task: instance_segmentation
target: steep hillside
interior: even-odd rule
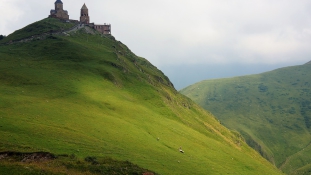
[[[266,174],[281,174],[278,170],[245,143],[240,135],[225,128],[209,113],[199,107],[190,100],[177,92],[167,77],[145,59],[136,56],[123,44],[110,36],[104,36],[97,34],[89,28],[83,27],[78,30],[55,29],[54,32],[46,33],[46,28],[50,26],[63,26],[61,22],[55,19],[45,19],[9,35],[0,46],[0,151],[31,152],[43,151],[59,155],[71,155],[78,158],[69,163],[70,167],[85,165],[80,160],[86,157],[94,163],[95,158],[103,158],[107,157],[117,160],[127,161],[160,174],[243,174],[248,175],[261,173]],[[7,171],[12,166],[18,166],[15,171],[29,171],[24,164],[11,165],[0,157],[0,171]],[[34,31],[35,37],[28,34],[29,30]],[[48,167],[42,165],[32,167],[37,168]],[[178,151],[181,146],[184,153]],[[82,169],[87,171],[87,166]],[[60,170],[56,172],[65,172]]]
[[[310,167],[311,159],[310,155],[311,151],[310,141],[311,143],[311,79],[311,64],[304,65],[285,68],[257,75],[238,77],[225,79],[209,80],[198,83],[183,89],[181,92],[192,99],[206,109],[212,112],[224,125],[241,133],[249,144],[256,149],[265,157],[285,172],[295,174],[296,169],[303,168],[307,172],[311,170]]]

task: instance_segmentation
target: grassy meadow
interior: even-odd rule
[[[123,44],[111,36],[91,35],[81,30],[68,36],[54,35],[42,40],[36,40],[26,43],[4,44],[0,45],[0,151],[10,151],[27,152],[44,151],[59,155],[65,154],[74,155],[79,159],[87,157],[110,158],[116,161],[128,161],[141,167],[160,174],[237,174],[241,175],[276,174],[281,174],[279,170],[263,158],[246,144],[240,134],[229,130],[220,124],[211,113],[207,112],[175,90],[172,84],[164,74],[145,59],[137,56],[133,53]],[[38,32],[50,26],[62,26],[61,22],[54,19],[44,19],[25,28]],[[9,164],[2,160],[0,164],[0,171],[8,171],[12,165],[15,172],[27,174],[24,165]],[[6,37],[7,42],[22,35],[27,36],[29,31],[22,29]],[[56,170],[48,173],[57,174],[61,172]],[[185,153],[178,151],[181,146]]]
[[[286,173],[291,174],[297,174],[297,171],[303,172],[301,168],[306,172],[310,171],[310,166],[311,160],[310,156],[311,126],[311,84],[310,80],[311,72],[311,64],[284,68],[262,74],[239,77],[203,81],[190,86],[180,91],[192,99],[206,109],[210,111],[226,126],[241,133],[248,143],[266,158]]]

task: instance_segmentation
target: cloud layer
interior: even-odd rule
[[[191,0],[159,0],[155,1],[135,0],[130,1],[126,0],[101,1],[89,0],[63,0],[64,8],[69,11],[70,18],[78,19],[81,6],[85,2],[90,11],[91,21],[98,23],[111,23],[113,35],[131,48],[135,53],[148,59],[154,64],[158,66],[172,64],[229,64],[234,63],[257,64],[302,63],[311,60],[311,0],[285,0],[281,1],[277,0]],[[5,17],[0,19],[0,34],[8,34],[28,24],[48,16],[50,9],[54,8],[54,0],[47,1],[37,0],[2,0],[0,8]]]

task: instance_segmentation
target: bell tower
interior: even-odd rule
[[[81,9],[80,22],[85,24],[89,24],[90,20],[89,14],[88,13],[88,9],[85,4],[84,4]]]

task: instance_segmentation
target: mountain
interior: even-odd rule
[[[142,167],[139,172],[147,170],[160,174],[259,174],[281,174],[279,170],[263,158],[246,144],[241,135],[222,126],[211,113],[207,112],[189,99],[177,92],[168,78],[159,70],[145,59],[137,56],[127,47],[119,41],[115,40],[113,36],[101,35],[90,28],[72,23],[64,23],[56,19],[44,19],[15,32],[4,39],[0,43],[0,172],[6,172],[13,167],[14,171],[20,173],[38,172],[42,169],[48,173],[84,172],[108,174],[104,169],[109,170],[113,169],[115,174],[127,174],[126,170],[132,168],[136,173],[137,166]],[[108,168],[108,163],[112,163],[114,168]],[[52,161],[46,164],[41,160]],[[7,158],[10,154],[14,158]]]
[[[289,67],[279,69],[261,74],[223,79],[208,80],[197,83],[186,88],[180,92],[189,97],[206,109],[210,111],[226,126],[230,129],[236,130],[241,133],[249,145],[256,149],[263,156],[285,172],[291,174],[297,174],[311,171],[311,157],[309,156],[311,152],[311,148],[310,144],[311,140],[311,79],[311,64],[305,64],[305,65]]]

